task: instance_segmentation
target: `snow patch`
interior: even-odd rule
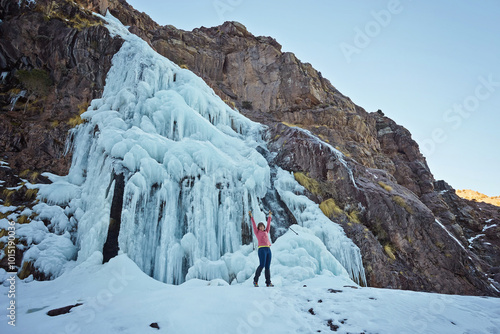
[[[491,228],[498,226],[497,224],[493,224],[491,225],[490,225],[483,227],[482,231],[484,232],[485,231]],[[490,219],[488,222],[491,221]]]
[[[439,226],[444,229],[447,233],[455,242],[459,244],[461,248],[465,250],[467,253],[467,251],[460,241],[450,232],[448,230],[438,219],[435,219],[435,222],[438,223]]]
[[[25,262],[32,262],[35,268],[40,272],[46,275],[47,278],[53,278],[62,274],[69,265],[70,268],[73,264],[68,261],[74,260],[77,252],[76,248],[69,238],[69,232],[64,235],[47,234],[46,238],[42,240],[39,244],[33,246],[24,254],[22,268]]]

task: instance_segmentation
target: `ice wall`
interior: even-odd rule
[[[85,122],[73,131],[69,148],[74,153],[70,173],[64,177],[53,177],[54,183],[41,189],[40,194],[51,204],[63,206],[69,218],[67,226],[78,226],[73,238],[79,250],[78,261],[83,261],[103,249],[109,226],[115,174],[123,174],[125,181],[120,233],[118,239],[120,251],[126,253],[144,272],[161,281],[178,284],[189,278],[223,278],[229,281],[236,278],[240,281],[249,277],[256,264],[254,250],[242,245],[242,229],[249,229],[248,210],[253,210],[257,220],[264,220],[264,213],[260,211],[261,201],[271,186],[269,164],[256,148],[266,145],[262,139],[263,126],[249,120],[230,108],[198,77],[188,70],[181,68],[155,52],[140,38],[132,34],[109,14],[106,18],[110,32],[123,38],[125,42],[113,59],[102,98],[94,100],[82,117]],[[304,228],[311,228],[316,238],[293,242],[297,245],[310,245],[302,247],[312,263],[310,274],[318,274],[326,270],[338,275],[347,273],[342,266],[354,277],[363,276],[360,255],[352,252],[353,245],[345,236],[321,225],[316,226],[307,219],[299,218]],[[277,259],[286,257],[290,250],[283,246],[277,249]],[[307,215],[306,207],[294,206],[294,215]],[[333,258],[324,257],[323,241]],[[344,252],[340,249],[345,245],[350,248]],[[320,259],[313,259],[317,254],[322,254]]]

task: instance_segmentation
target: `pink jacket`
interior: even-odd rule
[[[258,229],[254,220],[253,216],[251,216],[251,220],[253,227],[253,229],[258,241],[258,247],[267,247],[271,246],[270,240],[269,239],[268,234],[270,230],[271,216],[268,217],[267,221],[267,225],[266,230],[262,231]]]

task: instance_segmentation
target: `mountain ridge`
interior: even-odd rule
[[[492,204],[496,206],[500,206],[500,196],[493,196],[491,197],[477,191],[469,189],[460,189],[456,190],[457,195],[465,199]]]

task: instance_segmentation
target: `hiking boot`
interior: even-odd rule
[[[275,286],[271,283],[265,285],[268,287],[273,287]]]
[[[253,286],[256,287],[258,287],[258,283],[257,282],[253,282]]]

